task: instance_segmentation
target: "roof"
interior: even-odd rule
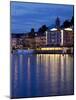
[[[53,28],[51,29],[49,30],[51,31],[57,31],[57,28]]]

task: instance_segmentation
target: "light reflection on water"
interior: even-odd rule
[[[11,81],[11,96],[14,97],[28,97],[39,96],[43,96],[60,95],[66,95],[73,94],[73,86],[74,88],[73,83],[73,56],[69,55],[65,54],[67,55],[55,54],[56,55],[52,54],[36,54],[38,55],[33,54],[29,55],[21,54],[15,54],[17,55],[12,55],[12,59],[11,78],[12,83]]]

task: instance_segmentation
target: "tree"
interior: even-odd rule
[[[34,28],[32,28],[31,31],[31,33],[34,33]]]
[[[35,33],[34,29],[33,27],[29,33],[29,37],[33,37],[34,39]]]
[[[44,32],[49,28],[45,25],[43,25],[42,28],[42,32]]]
[[[74,16],[73,15],[70,22],[72,23],[70,24],[74,26]]]
[[[44,35],[44,32],[49,28],[45,25],[43,25],[39,28],[38,33],[38,35]]]
[[[66,19],[63,23],[63,27],[66,28],[71,26],[71,22],[70,22],[67,20]]]

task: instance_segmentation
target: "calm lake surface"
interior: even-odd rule
[[[45,96],[49,96],[66,95],[72,95],[74,91],[73,72],[73,57],[72,55],[64,54],[66,55],[58,54],[14,54],[12,55],[11,56],[11,87],[11,96],[12,98],[27,97]]]

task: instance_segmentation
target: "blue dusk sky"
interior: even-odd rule
[[[56,21],[57,15],[60,19],[62,25],[63,21],[67,19],[70,20],[73,15],[73,5],[66,5],[50,4],[44,4],[34,3],[18,2],[11,2],[11,33],[25,33],[30,32],[31,28],[34,28],[36,32],[42,25],[46,24],[44,25],[50,26],[54,24],[55,24],[55,19]]]

